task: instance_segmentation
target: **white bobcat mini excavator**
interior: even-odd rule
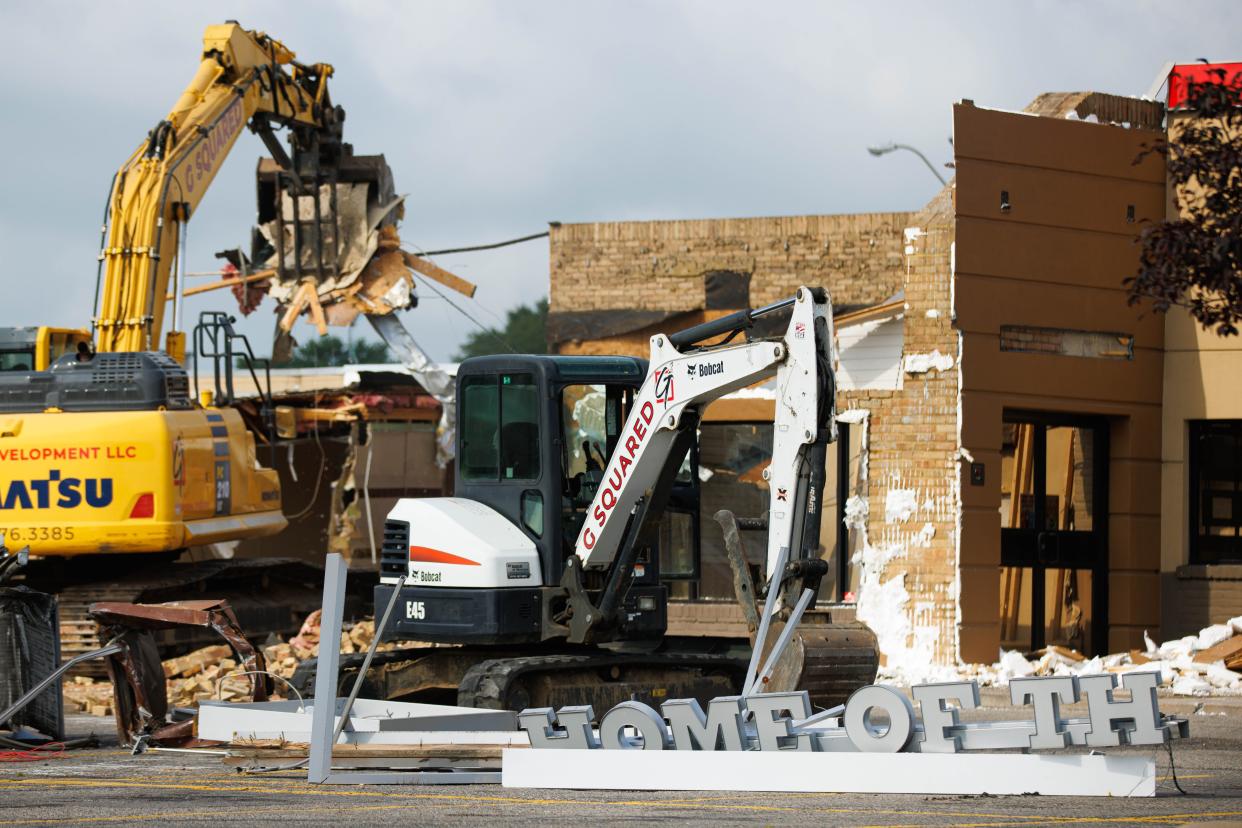
[[[828,565],[819,556],[820,511],[826,445],[835,440],[832,312],[826,290],[801,287],[794,297],[754,310],[744,310],[671,335],[652,336],[650,362],[628,357],[491,355],[462,362],[458,375],[456,497],[401,499],[389,514],[385,529],[381,580],[375,591],[377,618],[395,597],[393,618],[381,634],[387,638],[463,645],[405,655],[405,691],[419,683],[410,676],[458,671],[458,704],[519,709],[523,706],[648,698],[713,695],[739,691],[756,681],[747,646],[729,650],[711,639],[665,640],[669,591],[661,576],[661,515],[676,500],[704,407],[726,394],[774,377],[776,401],[771,465],[762,473],[770,492],[766,565],[768,598],[765,619],[794,607],[784,596],[802,596],[797,613],[811,603]],[[800,649],[814,673],[843,669],[847,686],[859,686],[875,676],[875,639],[865,628],[850,626],[823,646]],[[734,341],[741,332],[753,333],[756,319],[788,313],[788,325],[782,337]],[[393,676],[380,676],[370,689],[394,698]],[[379,669],[398,669],[392,656]]]

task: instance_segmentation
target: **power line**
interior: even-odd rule
[[[491,329],[484,327],[476,320],[470,317],[464,310],[453,303],[451,299],[414,270],[414,275],[416,275],[442,299],[464,315],[486,332],[497,330],[505,324],[503,319],[476,299],[474,300],[477,307],[497,321],[497,328]],[[418,256],[426,258],[431,262],[431,254],[423,250],[419,245],[411,243],[417,251]],[[516,351],[505,341],[505,345],[512,352]]]
[[[499,342],[511,353],[517,353],[510,343],[501,336],[496,330],[486,327],[437,288],[434,283],[416,273],[424,284],[456,310],[477,326],[481,331]]]
[[[539,233],[496,243],[422,252],[422,256],[433,256],[495,249],[547,237],[549,236],[549,231]]]

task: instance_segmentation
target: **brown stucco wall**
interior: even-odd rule
[[[1242,614],[1242,564],[1190,565],[1190,543],[1189,506],[1190,482],[1188,474],[1189,420],[1242,419],[1242,336],[1222,337],[1210,330],[1204,330],[1183,308],[1172,308],[1165,317],[1165,357],[1163,381],[1162,464],[1161,502],[1163,518],[1161,526],[1161,552],[1163,632],[1168,637],[1196,634],[1202,627]],[[1186,111],[1169,113],[1169,139],[1176,141],[1182,124],[1193,115]],[[1171,185],[1167,205],[1167,217],[1176,218],[1182,211]]]
[[[992,660],[998,648],[1002,420],[1005,409],[1107,416],[1111,447],[1108,508],[1109,650],[1142,646],[1142,631],[1159,627],[1160,429],[1164,335],[1163,319],[1128,306],[1122,283],[1138,263],[1135,236],[1143,221],[1162,218],[1164,207],[1164,169],[1157,156],[1132,164],[1144,144],[1160,137],[1156,131],[987,110],[964,104],[953,108],[957,178],[955,319],[963,337],[962,446],[987,469],[985,486],[962,485],[962,655],[969,660]],[[1133,360],[1113,360],[999,350],[1001,325],[1024,325],[1086,331],[1125,332],[1134,336]],[[1009,210],[1001,210],[1001,191],[1008,192]]]
[[[1163,214],[1164,174],[1159,158],[1132,165],[1142,144],[1159,136],[1152,131],[962,106],[954,108],[957,178],[920,212],[790,218],[584,224],[555,227],[551,234],[551,312],[571,315],[615,309],[662,313],[659,320],[630,329],[555,343],[563,353],[648,353],[648,337],[728,312],[707,302],[704,275],[720,269],[749,275],[751,306],[781,298],[799,284],[827,285],[838,308],[877,304],[901,291],[905,302],[902,386],[894,391],[841,390],[837,409],[853,421],[851,439],[865,441],[865,470],[854,493],[851,547],[858,551],[859,615],[876,629],[889,665],[994,661],[999,643],[1000,534],[1002,421],[1006,409],[1074,413],[1107,418],[1111,449],[1107,519],[1110,650],[1141,644],[1142,630],[1159,630],[1161,402],[1165,322],[1128,306],[1121,281],[1134,271],[1137,227]],[[1131,333],[1134,359],[1115,360],[999,350],[1001,325]],[[969,459],[985,465],[985,484],[971,486]],[[1009,210],[1000,211],[1001,190],[1008,192]]]

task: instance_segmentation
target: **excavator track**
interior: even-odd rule
[[[431,700],[450,704],[453,693],[459,706],[520,710],[527,707],[592,704],[598,712],[634,697],[656,706],[668,699],[694,697],[703,701],[740,692],[749,657],[743,644],[714,652],[613,653],[603,650],[509,656],[503,647],[422,647],[376,652],[363,687],[363,695],[371,698]],[[853,691],[874,681],[878,662],[874,635],[861,623],[813,624],[796,636],[765,690],[805,689],[810,693],[813,709],[824,709],[844,702]],[[338,675],[339,692],[348,694],[364,658],[362,654],[342,655]],[[318,660],[302,661],[291,681],[304,696],[313,693]],[[679,639],[676,646],[687,646],[688,639]]]
[[[705,700],[735,692],[745,671],[746,659],[726,654],[677,653],[627,654],[600,653],[593,654],[553,655],[492,659],[480,662],[469,669],[458,687],[458,706],[519,710],[529,707],[557,707],[565,705],[590,704],[598,711],[603,711],[624,700],[635,699],[657,706],[669,698],[697,698]]]

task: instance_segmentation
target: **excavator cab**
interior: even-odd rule
[[[563,636],[565,593],[559,584],[579,533],[647,371],[646,360],[619,356],[503,355],[464,360],[457,373],[458,424],[454,498],[402,502],[410,508],[474,510],[473,517],[453,518],[469,532],[445,534],[443,543],[411,540],[410,525],[418,525],[420,538],[435,538],[441,512],[404,515],[395,509],[386,524],[380,583],[376,589],[376,606],[386,606],[395,581],[410,568],[411,585],[404,586],[395,622],[386,631],[387,637],[440,641],[536,641]],[[631,640],[659,637],[666,626],[666,589],[660,582],[659,549],[642,549],[624,600],[633,605],[618,636]],[[477,570],[487,550],[487,561],[494,561],[496,550],[514,550],[492,581]]]
[[[81,343],[90,347],[91,336],[88,330],[41,326],[37,327],[0,327],[0,371],[45,371],[62,355],[75,352]]]
[[[455,494],[490,506],[526,532],[538,549],[546,583],[556,583],[602,477],[604,464],[612,451],[635,394],[646,373],[646,361],[627,357],[533,356],[494,356],[464,361],[458,374],[459,423]]]

